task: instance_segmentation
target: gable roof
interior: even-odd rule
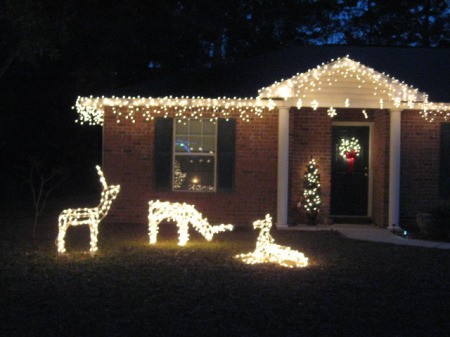
[[[268,87],[259,90],[259,97],[264,98],[291,100],[291,105],[295,104],[291,99],[297,99],[301,106],[305,100],[311,105],[318,105],[319,100],[322,106],[341,107],[349,107],[351,102],[351,107],[393,107],[398,107],[403,103],[413,107],[415,103],[428,102],[428,95],[384,73],[380,73],[375,70],[347,57],[343,57],[321,65],[302,73],[298,73],[289,79],[274,83]]]
[[[232,97],[254,97],[258,95],[258,90],[271,85],[277,81],[291,77],[298,73],[303,73],[333,59],[341,58],[346,56],[378,72],[387,74],[429,95],[429,100],[436,102],[450,102],[450,49],[434,48],[367,47],[332,45],[325,46],[302,46],[264,54],[242,60],[233,65],[214,68],[194,76],[179,76],[150,81],[112,91],[108,95],[124,96],[161,97],[171,95],[175,96]]]
[[[269,86],[276,87],[281,79],[291,77],[291,81],[295,80],[297,84],[302,85],[302,75],[307,79],[309,73],[314,77],[314,68],[333,59],[341,58],[328,64],[329,67],[336,66],[352,70],[360,69],[373,73],[376,78],[386,85],[384,94],[401,93],[393,98],[385,108],[398,107],[395,101],[402,100],[402,108],[421,109],[423,118],[432,121],[436,115],[449,119],[450,95],[450,68],[448,64],[450,59],[450,49],[423,48],[373,47],[361,47],[332,45],[328,46],[303,46],[269,53],[239,61],[233,65],[218,67],[190,76],[181,76],[169,77],[119,89],[102,94],[114,100],[105,103],[103,98],[79,98],[76,105],[79,112],[86,121],[97,123],[103,116],[103,104],[118,106],[129,104],[134,107],[144,103],[150,106],[165,104],[168,96],[170,105],[183,103],[186,97],[194,97],[194,100],[190,99],[186,109],[191,109],[192,104],[198,105],[195,100],[201,99],[201,104],[212,104],[216,106],[219,99],[225,107],[231,104],[239,106],[248,104],[258,110],[263,105],[273,107],[273,101],[263,102],[259,96],[257,100],[247,100],[242,98],[255,97],[259,93],[264,97],[265,91],[259,89]],[[319,106],[340,107],[346,104],[348,92],[343,92],[341,96],[337,95],[333,101],[321,101]],[[366,108],[382,108],[383,104],[374,100],[368,105],[367,96],[362,99]],[[413,105],[409,103],[426,101],[424,94],[428,94],[428,101],[433,103]],[[353,97],[350,107],[359,107],[358,100]],[[368,88],[374,90],[378,95],[378,89],[373,82]],[[304,106],[315,106],[312,101],[306,101]],[[214,100],[202,99],[202,97],[220,97]],[[358,88],[358,82],[353,82],[351,89]],[[292,99],[288,104],[300,106]],[[346,86],[336,87],[341,91],[345,90]],[[153,97],[163,97],[154,102]],[[129,111],[132,116],[134,112],[134,108]],[[173,100],[170,96],[180,97]],[[298,89],[296,94],[302,94]],[[132,103],[127,102],[131,97]]]
[[[270,53],[240,62],[236,66],[225,78],[233,83],[239,83],[238,78],[243,79],[242,83],[237,85],[236,90],[250,96],[252,90],[256,85],[260,88],[270,86],[276,81],[292,77],[296,74],[305,72],[333,59],[341,58],[346,56],[378,72],[387,74],[429,95],[429,100],[436,102],[450,102],[450,68],[449,64],[450,56],[450,49],[414,48],[380,47],[330,46],[304,46]]]

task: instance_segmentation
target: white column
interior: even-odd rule
[[[394,110],[390,110],[390,144],[389,179],[389,210],[388,229],[392,231],[400,231],[400,179],[401,133],[401,110],[396,109]]]
[[[283,106],[279,107],[278,128],[278,160],[277,183],[277,219],[276,226],[282,228],[288,226],[288,191],[289,175],[289,107]]]

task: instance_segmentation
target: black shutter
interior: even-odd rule
[[[170,189],[172,184],[172,162],[173,140],[173,118],[156,118],[155,123],[154,165],[154,184],[155,188],[164,189]]]
[[[450,123],[441,123],[441,136],[440,167],[440,197],[450,197]]]
[[[227,119],[220,118],[218,121],[217,150],[217,182],[219,190],[229,190],[233,188],[234,184],[235,156],[235,147],[236,119]]]

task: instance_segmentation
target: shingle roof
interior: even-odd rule
[[[348,55],[353,59],[380,72],[384,72],[428,94],[430,101],[439,102],[450,102],[450,49],[422,48],[372,47],[364,47],[332,45],[328,46],[303,46],[269,53],[240,61],[233,65],[214,69],[191,78],[166,78],[162,80],[148,82],[115,91],[116,95],[164,96],[171,95],[175,96],[234,97],[256,97],[259,89],[270,85],[277,81],[291,77],[298,73],[302,73],[323,63],[327,63],[334,59]]]

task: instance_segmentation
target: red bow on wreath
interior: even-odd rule
[[[348,166],[348,172],[350,173],[354,173],[354,168],[355,160],[357,156],[357,151],[353,150],[351,151],[347,151],[345,154],[346,160],[347,158]]]

